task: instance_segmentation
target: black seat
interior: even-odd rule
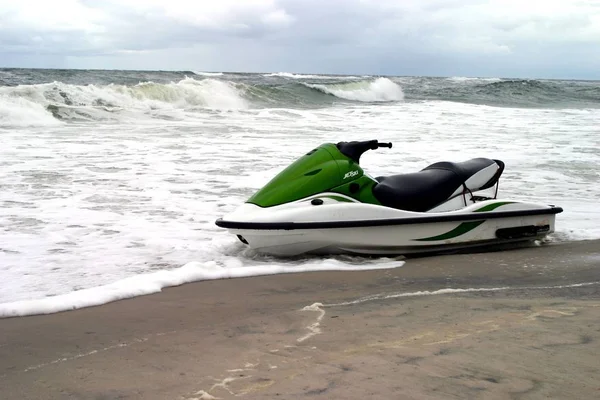
[[[375,197],[384,206],[410,211],[423,212],[433,208],[452,197],[463,193],[466,188],[471,191],[482,190],[493,186],[498,180],[504,168],[504,164],[502,161],[483,158],[477,158],[458,163],[448,162],[438,162],[427,167],[420,172],[375,178],[379,183],[373,187],[373,193]]]

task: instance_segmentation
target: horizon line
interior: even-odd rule
[[[487,79],[509,79],[532,80],[559,80],[582,81],[600,81],[600,77],[596,78],[551,78],[540,76],[536,77],[526,76],[487,76],[483,75],[479,76],[471,75],[406,75],[384,74],[344,73],[306,72],[280,71],[262,71],[258,72],[254,71],[232,71],[202,70],[196,69],[196,71],[189,69],[158,69],[116,68],[67,68],[45,67],[8,67],[0,66],[0,70],[43,70],[66,71],[116,71],[139,72],[190,72],[201,77],[200,73],[218,73],[234,75],[247,75],[282,74],[284,73],[296,75],[309,75],[332,76],[364,76],[365,78],[380,77],[399,77],[397,78],[410,77],[439,78],[464,78]]]

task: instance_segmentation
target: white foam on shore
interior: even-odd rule
[[[315,303],[311,305],[305,307],[300,311],[312,311],[318,313],[316,320],[311,324],[306,327],[308,333],[301,337],[297,339],[297,342],[302,342],[316,335],[321,333],[320,323],[326,313],[321,307],[324,305],[321,303]]]
[[[26,300],[0,304],[0,318],[53,313],[100,305],[119,300],[160,292],[163,288],[175,286],[197,281],[292,273],[320,271],[355,271],[362,270],[396,268],[402,266],[405,262],[396,260],[381,260],[354,265],[333,259],[316,260],[297,265],[288,265],[266,262],[261,265],[249,266],[242,266],[240,261],[232,257],[226,265],[218,265],[215,261],[203,262],[191,262],[177,269],[160,271],[138,275],[123,279],[113,283],[40,299]],[[231,266],[236,264],[240,266]]]
[[[492,292],[512,290],[539,290],[560,289],[599,285],[600,281],[595,282],[587,282],[567,285],[545,286],[508,287],[476,288],[446,288],[433,291],[422,291],[401,293],[385,294],[377,294],[345,302],[326,304],[320,304],[321,307],[332,307],[353,305],[373,301],[377,301],[397,298],[408,297],[433,296],[441,295],[480,292]]]
[[[199,391],[194,394],[199,397],[190,398],[189,400],[214,400],[218,399],[218,398],[211,395],[209,393],[202,390]]]

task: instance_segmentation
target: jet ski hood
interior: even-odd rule
[[[291,202],[323,192],[326,192],[347,182],[355,180],[363,176],[364,172],[358,163],[342,153],[335,144],[326,143],[310,151],[298,159],[282,171],[261,189],[246,201],[261,207],[269,207]]]

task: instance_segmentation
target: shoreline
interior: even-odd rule
[[[246,397],[253,398],[288,398],[307,395],[318,398],[389,398],[401,392],[405,398],[502,398],[509,397],[540,398],[555,397],[590,398],[600,394],[595,372],[600,368],[600,331],[596,326],[600,313],[600,241],[580,241],[496,252],[410,258],[402,268],[345,272],[311,272],[195,282],[165,289],[161,292],[72,311],[24,317],[0,319],[0,388],[4,399],[34,398],[39,399],[64,398],[195,399]]]
[[[196,262],[191,262],[173,269],[146,273],[121,279],[114,282],[48,297],[0,303],[0,320],[8,318],[16,318],[40,315],[48,315],[101,306],[117,301],[121,301],[163,292],[168,289],[184,285],[215,280],[261,277],[272,275],[293,274],[320,272],[347,272],[383,270],[403,267],[407,263],[439,256],[478,254],[489,254],[515,250],[578,243],[600,241],[600,239],[563,242],[551,242],[540,245],[530,244],[508,244],[476,249],[474,254],[468,250],[427,255],[411,255],[404,257],[382,257],[364,258],[364,262],[377,262],[372,268],[356,267],[350,265],[338,266],[325,264],[331,262],[336,263],[336,259],[327,259],[315,256],[312,260],[315,264],[308,268],[303,265],[289,264],[279,264],[277,259],[273,259],[271,264],[228,268],[223,269],[220,274],[203,268],[194,270]],[[311,259],[304,260],[310,264]]]

